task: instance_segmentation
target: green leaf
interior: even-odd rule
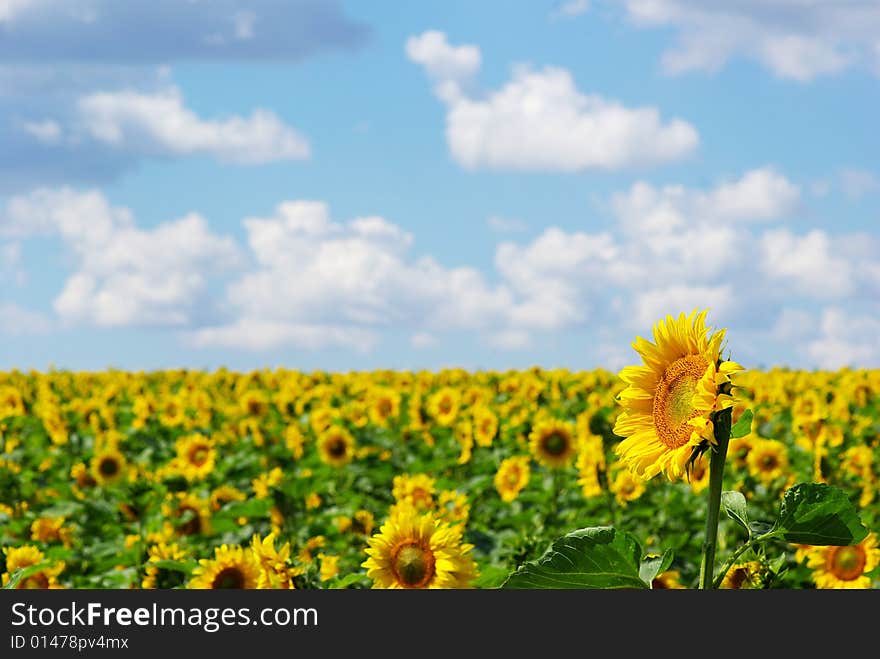
[[[740,416],[736,423],[732,427],[730,437],[733,438],[739,438],[748,435],[751,431],[751,427],[753,419],[753,414],[751,409],[746,409]]]
[[[651,584],[655,578],[669,568],[673,559],[674,553],[671,549],[667,549],[662,556],[653,555],[645,558],[642,562],[639,569],[640,578],[647,584]]]
[[[499,588],[507,578],[509,573],[509,569],[493,565],[481,567],[479,576],[472,582],[472,587],[482,589],[492,589]]]
[[[19,568],[11,574],[6,584],[2,586],[2,589],[16,589],[19,583],[30,576],[39,572],[49,566],[45,563],[41,563],[23,568]]]
[[[721,503],[728,516],[740,524],[751,536],[750,523],[748,515],[746,499],[742,493],[735,491],[723,491],[721,497]]]
[[[548,551],[539,559],[525,563],[509,576],[501,587],[507,589],[646,589],[650,587],[640,576],[641,548],[637,540],[629,533],[618,531],[611,527],[591,527],[575,531],[556,540]]]
[[[156,561],[148,561],[145,566],[180,572],[190,575],[198,564],[196,561],[179,561],[168,559],[164,559]]]
[[[77,513],[83,509],[83,504],[75,501],[60,501],[44,509],[39,513],[43,517],[53,518],[64,517],[69,517]]]
[[[786,491],[774,529],[785,541],[798,544],[843,546],[857,544],[867,536],[869,530],[862,524],[857,511],[843,490],[826,484],[816,483],[800,483]]]
[[[242,517],[264,517],[268,515],[272,504],[271,499],[250,499],[252,500],[237,502],[231,502],[227,504],[217,512],[216,516],[221,517],[235,518]]]

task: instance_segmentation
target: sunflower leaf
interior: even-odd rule
[[[618,531],[612,527],[589,527],[572,532],[556,540],[543,556],[536,560],[524,563],[508,577],[501,587],[505,589],[647,589],[650,585],[640,577],[640,571],[642,550],[636,538],[627,532]]]
[[[730,438],[739,438],[748,435],[751,431],[753,416],[751,409],[746,409],[740,416],[736,423],[732,426],[731,431]]]
[[[728,516],[745,528],[745,529],[751,536],[750,523],[747,510],[746,499],[742,493],[735,491],[723,491],[721,497],[721,503]]]
[[[844,546],[858,544],[867,536],[868,530],[861,522],[857,509],[843,490],[823,483],[799,483],[785,492],[774,530],[783,539],[791,543],[813,545]]]
[[[668,569],[672,562],[674,554],[673,550],[667,549],[662,556],[656,555],[652,555],[647,557],[642,560],[639,570],[640,578],[646,583],[651,584],[656,577]]]
[[[9,576],[7,583],[2,586],[2,589],[16,589],[21,581],[50,566],[46,563],[41,563],[17,569]]]

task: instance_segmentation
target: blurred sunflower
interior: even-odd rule
[[[647,479],[664,472],[670,481],[681,477],[694,450],[715,443],[712,416],[714,412],[733,406],[735,401],[731,394],[732,376],[743,368],[734,362],[721,360],[720,354],[725,329],[714,333],[705,324],[706,310],[699,313],[695,310],[690,315],[680,314],[677,319],[669,316],[653,326],[654,343],[637,336],[632,347],[641,355],[644,365],[626,367],[618,374],[627,387],[617,396],[622,410],[615,422],[614,433],[624,439],[614,448],[621,460],[640,477]]]
[[[556,419],[547,419],[536,424],[529,436],[529,443],[532,454],[538,462],[550,468],[563,468],[569,466],[576,452],[574,427],[571,423]]]
[[[510,502],[516,499],[521,491],[527,486],[530,479],[530,456],[513,456],[503,460],[494,477],[494,485],[503,502]]]
[[[720,585],[720,589],[760,589],[763,585],[763,578],[766,572],[765,568],[760,561],[747,561],[732,565],[725,575]]]
[[[345,466],[353,459],[355,450],[355,439],[344,427],[333,425],[324,431],[318,438],[318,449],[321,460],[328,465],[339,468]]]
[[[872,581],[868,574],[880,564],[880,553],[876,534],[871,532],[859,544],[850,546],[817,546],[806,549],[807,566],[813,570],[812,578],[818,589],[871,589]]]
[[[193,434],[179,438],[176,442],[176,460],[175,465],[178,471],[189,481],[196,481],[201,480],[208,476],[214,469],[216,456],[216,450],[213,442],[210,438],[200,434]]]
[[[427,411],[434,419],[438,425],[446,427],[453,426],[457,417],[461,402],[460,400],[461,396],[459,390],[450,386],[444,386],[432,394],[428,400],[427,405]]]
[[[166,589],[179,587],[185,582],[185,576],[182,571],[160,567],[156,564],[162,561],[181,561],[186,559],[186,552],[175,543],[167,544],[163,542],[149,547],[147,560],[144,569],[144,577],[141,584],[142,589]]]
[[[435,479],[426,474],[404,475],[406,474],[394,476],[392,484],[392,494],[396,502],[404,502],[410,504],[419,511],[428,510],[434,506]]]
[[[456,589],[472,587],[472,582],[478,574],[477,567],[470,555],[473,546],[462,542],[462,527],[438,521],[430,512],[420,514],[413,506],[408,506],[383,524],[379,532],[368,540],[368,547],[365,551],[369,558],[362,563],[374,589]]]
[[[126,467],[126,459],[120,451],[113,446],[109,446],[95,454],[91,461],[91,474],[97,484],[102,485],[107,485],[118,481],[123,478]]]
[[[8,547],[3,550],[6,556],[6,570],[0,578],[0,582],[4,587],[8,585],[13,573],[22,568],[28,568],[44,564],[48,562],[47,558],[39,548],[31,545],[27,545],[16,548]],[[60,589],[64,587],[58,582],[58,577],[65,567],[64,561],[55,561],[20,580],[16,587],[18,589]]]
[[[746,463],[750,473],[768,486],[778,478],[788,475],[788,465],[789,467],[787,448],[783,442],[771,439],[759,439],[752,442],[751,447],[746,457]]]

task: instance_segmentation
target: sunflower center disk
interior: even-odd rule
[[[560,455],[565,452],[567,445],[566,438],[558,433],[552,433],[545,439],[544,448],[548,454],[555,456]]]
[[[108,458],[101,461],[100,465],[99,470],[102,475],[106,477],[111,477],[115,475],[119,470],[119,466],[115,459]]]
[[[245,582],[244,575],[237,567],[227,567],[220,571],[215,578],[213,584],[213,589],[243,589]]]
[[[840,580],[852,580],[857,578],[862,575],[865,565],[865,557],[864,553],[860,548],[854,547],[839,547],[833,553],[831,570]]]
[[[681,447],[688,442],[694,429],[687,422],[701,413],[693,407],[693,397],[698,383],[704,374],[709,364],[702,355],[689,355],[678,359],[667,368],[657,385],[654,396],[653,417],[658,436],[665,445],[672,449]]]
[[[433,576],[434,570],[434,557],[432,552],[415,544],[409,544],[400,548],[393,560],[394,569],[401,583],[407,587],[414,588],[420,588],[427,584]]]

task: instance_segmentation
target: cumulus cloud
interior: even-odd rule
[[[234,329],[242,323],[262,328],[258,333],[270,335],[264,345],[287,343],[300,346],[305,327],[322,328],[333,327],[357,330],[352,341],[361,343],[364,335],[382,327],[401,326],[422,332],[456,329],[482,330],[503,322],[513,301],[511,292],[504,287],[491,287],[479,270],[472,268],[445,268],[430,257],[411,256],[412,236],[398,226],[376,215],[356,218],[342,224],[331,219],[328,205],[319,201],[301,200],[280,203],[271,217],[253,217],[243,220],[254,267],[229,285],[226,298],[235,318],[229,325],[207,328],[196,335],[203,344],[207,337],[221,336],[230,342],[243,335]]]
[[[132,90],[90,93],[77,100],[75,113],[66,131],[68,144],[76,145],[93,141],[118,151],[148,156],[170,157],[192,155],[209,155],[221,161],[239,164],[257,164],[275,161],[307,158],[310,151],[308,141],[269,110],[257,109],[248,117],[235,116],[219,119],[202,119],[186,106],[178,88],[170,87],[154,93],[143,93]],[[25,129],[42,143],[58,143],[62,137],[62,129],[54,120],[26,124]]]
[[[515,67],[510,81],[499,89],[480,94],[469,93],[462,83],[463,79],[475,75],[480,63],[480,50],[475,46],[449,46],[444,33],[429,31],[407,40],[406,51],[411,60],[423,66],[435,83],[435,93],[447,105],[446,136],[451,155],[465,168],[559,171],[570,172],[592,169],[616,170],[678,160],[690,156],[697,148],[699,139],[696,128],[681,119],[663,120],[655,107],[629,108],[614,100],[579,92],[569,71],[555,66],[536,70],[527,66]]]
[[[589,0],[567,0],[558,4],[553,10],[550,15],[552,19],[564,19],[579,16],[587,12],[590,8],[590,4]]]
[[[1,303],[0,308],[0,335],[13,336],[24,336],[48,333],[52,328],[51,320],[43,313],[32,311],[13,303]]]
[[[677,32],[678,42],[664,53],[662,62],[665,70],[673,74],[694,70],[717,71],[733,57],[745,57],[760,63],[778,77],[807,82],[819,76],[834,74],[856,65],[873,66],[873,51],[880,26],[880,7],[875,3],[845,0],[840,2],[805,2],[801,0],[764,0],[760,2],[736,2],[720,3],[713,0],[620,0],[628,17],[638,27],[669,28]]]
[[[192,309],[205,289],[206,278],[211,272],[223,270],[236,262],[239,253],[232,238],[216,236],[210,230],[205,219],[193,213],[146,230],[138,227],[131,212],[126,208],[112,206],[100,192],[63,189],[42,189],[11,199],[0,216],[0,234],[24,237],[35,235],[59,235],[74,257],[77,266],[53,302],[53,309],[65,323],[102,326],[185,325],[192,320]]]
[[[809,343],[808,352],[820,368],[835,369],[844,367],[871,368],[880,367],[880,317],[849,313],[838,307],[829,307],[822,312],[820,337]]]
[[[765,273],[773,279],[786,281],[799,294],[813,297],[828,298],[847,296],[852,292],[854,286],[852,269],[849,261],[836,255],[832,247],[832,241],[825,232],[817,229],[799,236],[786,229],[780,229],[765,233],[761,239],[760,245],[762,258],[761,265]]]

